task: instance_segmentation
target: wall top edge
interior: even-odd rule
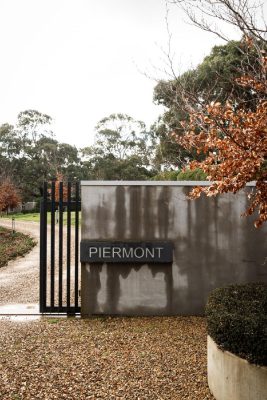
[[[205,181],[95,181],[86,181],[84,180],[80,182],[81,186],[208,186],[212,183],[211,182]],[[250,182],[245,186],[255,186],[255,181],[251,182]]]

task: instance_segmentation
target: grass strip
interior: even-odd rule
[[[38,213],[17,213],[15,214],[10,214],[3,216],[6,218],[15,218],[15,221],[23,221],[36,222],[40,222],[40,214]],[[75,212],[71,212],[71,225],[75,226]],[[63,215],[63,224],[66,225],[67,223],[67,212],[64,212]],[[47,214],[47,223],[50,224],[51,222],[51,214],[49,211]],[[79,220],[81,220],[81,214],[79,211]],[[57,218],[55,214],[56,220]]]

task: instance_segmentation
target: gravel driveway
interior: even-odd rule
[[[39,303],[39,297],[39,232],[40,230],[39,223],[26,221],[16,221],[16,230],[29,235],[35,239],[38,243],[30,253],[25,255],[25,257],[10,261],[8,265],[0,269],[0,305],[24,303]],[[66,242],[66,226],[63,230],[63,300],[66,304],[66,249],[64,245]],[[50,229],[48,224],[47,247],[47,273],[49,277],[50,256],[49,252],[50,240]],[[74,277],[74,239],[71,242],[71,278],[73,283]],[[0,218],[0,225],[7,228],[11,228],[12,220]],[[58,254],[56,251],[55,256],[55,282],[58,282]],[[58,228],[56,225],[55,234],[55,247],[57,250],[58,244]],[[47,288],[47,303],[49,306],[50,292],[50,286],[48,283]],[[74,303],[74,288],[71,284],[71,302]],[[74,238],[74,230],[72,227],[71,232],[71,237]],[[57,301],[58,292],[56,289],[55,297],[55,301]]]
[[[39,300],[39,242],[38,245],[34,247],[32,251],[21,258],[18,258],[9,262],[7,266],[0,268],[0,305],[23,303],[37,303]],[[22,222],[16,221],[16,230],[29,235],[38,241],[39,241],[39,224],[34,222]],[[11,228],[12,223],[10,219],[6,219],[0,218],[0,225],[7,228]]]

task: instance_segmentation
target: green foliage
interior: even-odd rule
[[[159,170],[163,167],[165,169],[181,168],[185,160],[189,160],[192,154],[190,153],[179,145],[175,139],[170,133],[172,130],[172,125],[165,122],[166,112],[165,115],[152,125],[150,133],[154,138],[155,147],[154,152],[154,156],[153,163],[156,169]]]
[[[203,171],[203,170],[197,168],[193,170],[188,169],[184,171],[180,171],[177,175],[177,177],[176,179],[180,181],[203,181],[207,180],[207,176]]]
[[[227,350],[253,363],[261,365],[267,365],[267,342],[266,338],[267,318],[267,285],[263,283],[252,283],[241,285],[232,285],[222,288],[216,289],[210,294],[206,308],[206,312],[208,328],[208,333],[222,350]]]
[[[78,178],[82,177],[81,161],[77,148],[68,144],[60,143],[54,138],[49,126],[52,118],[35,110],[27,110],[19,114],[16,126],[5,124],[0,127],[0,181],[9,178],[20,190],[23,197],[22,201],[31,201],[40,197],[42,184],[43,180],[50,180],[60,173],[66,177],[73,178]]]
[[[15,220],[22,221],[40,222],[40,214],[38,211],[37,213],[33,212],[28,212],[26,213],[10,213],[6,216],[4,217],[9,218],[15,218]],[[71,212],[71,225],[75,226],[75,212]],[[67,223],[67,213],[63,211],[63,224],[66,225]],[[51,222],[51,212],[47,212],[47,223],[50,224]],[[81,213],[79,213],[79,222],[81,219]]]
[[[37,244],[36,241],[29,236],[18,232],[12,233],[11,230],[0,227],[0,267],[2,267],[8,263],[11,260],[17,257],[25,255],[27,253]]]
[[[28,211],[30,212],[18,212],[20,213],[13,212],[7,213],[9,214],[4,217],[10,219],[14,218],[16,222],[16,220],[23,221],[40,222],[40,213],[38,212]],[[48,221],[50,221],[50,213],[48,213]]]
[[[23,138],[26,142],[29,141],[30,143],[34,142],[43,136],[53,136],[52,132],[49,130],[49,126],[52,121],[51,117],[36,110],[26,110],[18,114],[17,130],[21,138]]]
[[[154,125],[155,134],[159,140],[158,148],[156,152],[158,156],[158,164],[165,166],[176,165],[179,169],[188,161],[193,159],[201,161],[204,156],[193,151],[187,152],[181,147],[170,133],[174,132],[179,135],[184,135],[184,129],[181,125],[181,121],[187,121],[189,117],[188,110],[197,109],[212,101],[221,102],[228,100],[232,100],[237,105],[241,103],[247,107],[253,108],[255,106],[257,94],[247,88],[241,86],[236,83],[235,79],[253,70],[259,70],[259,62],[255,51],[244,48],[245,44],[243,42],[231,41],[224,45],[214,47],[209,55],[194,69],[189,70],[177,77],[167,81],[161,80],[154,89],[154,103],[164,105],[167,109],[158,123]]]
[[[170,114],[166,114],[167,119],[174,127],[178,117],[180,119],[185,117],[187,113],[183,107],[183,98],[178,96],[186,93],[191,96],[191,100],[200,101],[205,100],[205,102],[216,101],[224,102],[230,98],[235,99],[247,97],[247,101],[253,100],[253,93],[249,90],[240,86],[235,82],[235,78],[240,77],[246,68],[247,71],[259,68],[257,55],[252,50],[248,52],[243,43],[235,41],[231,41],[225,45],[217,46],[213,47],[210,55],[204,58],[203,62],[194,69],[187,71],[175,79],[170,81],[160,81],[154,91],[154,101],[167,107]],[[178,112],[176,119],[173,112]]]
[[[176,181],[177,179],[177,175],[179,174],[179,170],[175,171],[163,171],[155,175],[152,179],[152,180],[159,181]]]
[[[135,120],[124,114],[113,114],[99,122],[96,128],[97,131],[94,145],[88,147],[83,149],[84,163],[84,169],[90,177],[90,179],[105,180],[144,180],[153,176],[154,172],[151,167],[151,157],[153,153],[153,143],[149,134],[146,130],[144,123]]]

